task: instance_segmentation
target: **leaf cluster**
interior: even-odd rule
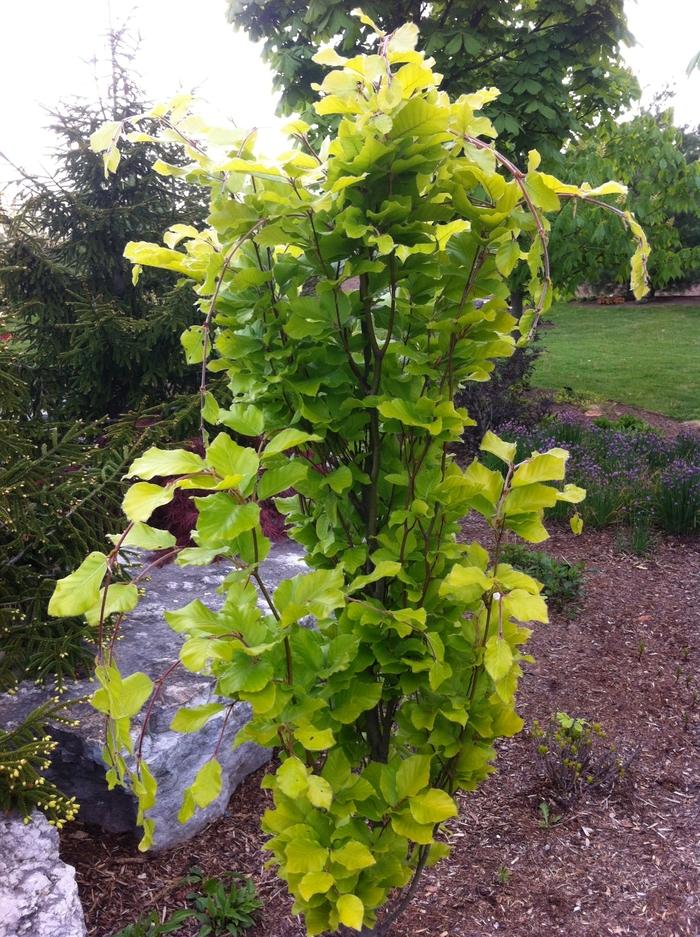
[[[435,58],[437,71],[443,76],[443,88],[455,97],[474,88],[496,86],[503,93],[490,112],[504,152],[522,159],[533,146],[548,156],[555,156],[565,141],[621,112],[639,92],[637,82],[624,63],[620,46],[633,44],[621,0],[592,3],[586,0],[529,0],[516,6],[506,0],[444,0],[429,4],[373,0],[365,5],[366,14],[388,34],[410,18],[421,30],[426,51]],[[322,81],[322,69],[312,56],[319,41],[331,42],[343,56],[375,51],[373,27],[353,15],[353,2],[302,2],[298,0],[268,0],[264,3],[229,0],[228,19],[255,41],[263,41],[263,55],[273,70],[276,86],[282,91],[281,108],[287,114],[298,112],[308,121],[313,111],[312,83]]]

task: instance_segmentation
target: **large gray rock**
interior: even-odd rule
[[[25,825],[18,815],[0,816],[0,937],[85,937],[86,931],[83,912],[78,895],[74,868],[62,862],[59,857],[57,830],[49,825],[43,814],[35,812],[30,823]]]
[[[245,777],[269,760],[270,752],[249,742],[233,750],[232,741],[250,716],[247,704],[236,704],[225,725],[223,711],[196,734],[179,734],[169,728],[174,713],[180,706],[198,706],[215,700],[212,680],[177,667],[164,684],[144,738],[143,755],[158,783],[157,805],[148,813],[156,824],[153,849],[160,850],[189,839],[211,821],[222,814],[232,792]],[[204,568],[167,566],[154,570],[139,607],[125,620],[115,654],[122,673],[144,671],[157,680],[177,658],[184,637],[170,630],[162,611],[179,608],[197,597],[212,608],[220,607],[224,598],[215,591],[232,567],[223,561]],[[104,718],[87,704],[78,704],[73,711],[80,724],[76,727],[54,726],[52,732],[59,742],[49,776],[65,794],[78,798],[81,819],[112,832],[136,831],[136,801],[132,794],[119,788],[109,792],[105,783],[102,756]],[[199,810],[184,827],[177,820],[183,789],[192,782],[198,769],[210,758],[224,729],[218,757],[223,769],[222,795],[204,810]],[[286,542],[273,547],[261,570],[262,579],[271,591],[283,580],[306,570],[301,548]],[[15,724],[48,696],[46,689],[24,683],[15,695],[0,697],[0,724]],[[95,684],[88,680],[75,682],[67,688],[67,695],[75,699],[91,694]]]

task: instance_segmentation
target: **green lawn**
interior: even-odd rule
[[[540,331],[540,342],[543,352],[536,363],[533,381],[534,386],[556,390],[568,387],[585,396],[613,401],[660,413],[681,420],[700,419],[700,306],[659,304],[615,306],[556,304],[545,319],[552,324]]]

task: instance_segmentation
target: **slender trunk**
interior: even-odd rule
[[[512,290],[510,298],[511,311],[514,316],[519,319],[521,317],[523,310],[523,290],[520,288],[516,288]]]

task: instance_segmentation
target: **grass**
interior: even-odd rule
[[[569,387],[584,397],[609,400],[659,413],[680,420],[700,419],[700,306],[663,304],[613,306],[561,304],[554,305],[546,319],[553,324],[540,332],[543,353],[536,363],[533,386],[555,390]]]

